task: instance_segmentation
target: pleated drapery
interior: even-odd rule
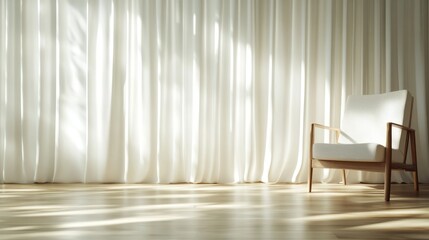
[[[305,182],[307,176],[310,123],[315,122],[338,127],[346,98],[349,94],[368,94],[408,89],[415,98],[412,126],[417,130],[420,180],[429,182],[428,126],[429,26],[429,5],[427,0],[404,1],[394,0],[357,1],[325,0],[321,1],[227,0],[144,0],[0,0],[0,183],[58,182],[200,183],[263,182]],[[383,182],[382,174],[349,171],[349,181]],[[315,170],[315,181],[335,182],[340,179],[337,170]],[[410,181],[408,174],[396,173],[392,179],[397,182]],[[319,140],[329,139],[329,135],[321,135]]]

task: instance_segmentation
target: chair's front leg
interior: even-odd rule
[[[308,192],[311,192],[312,190],[312,176],[313,172],[312,163],[313,158],[312,155],[314,140],[314,124],[312,124],[311,127],[310,132],[310,136],[309,159],[309,163],[308,180]]]
[[[390,201],[391,182],[391,169],[390,164],[386,163],[385,170],[384,188],[385,192],[385,201]]]
[[[418,192],[419,190],[418,174],[417,170],[418,170],[417,166],[417,162],[416,147],[415,133],[413,130],[410,134],[411,142],[411,146],[412,162],[415,167],[415,171],[413,171],[414,185],[414,190]]]
[[[312,178],[313,170],[312,166],[309,167],[308,178],[308,192],[311,192],[312,190]],[[312,164],[311,161],[312,161],[310,158],[310,165]]]
[[[385,197],[385,201],[390,201],[391,181],[391,163],[392,147],[391,149],[392,143],[392,124],[388,122],[387,127],[386,147],[385,158],[385,176],[384,183]]]

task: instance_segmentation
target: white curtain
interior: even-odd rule
[[[369,94],[408,88],[415,98],[413,127],[417,130],[420,180],[429,183],[428,124],[429,71],[428,0],[400,1],[393,0],[357,1],[325,0],[321,1],[217,0],[144,0],[0,0],[0,183],[58,182],[140,182],[155,183],[305,182],[307,177],[309,132],[310,122],[339,126],[346,97],[351,94]],[[382,182],[381,174],[351,172],[348,181]],[[335,182],[340,179],[336,170],[315,170],[315,181]],[[411,180],[406,174],[398,173],[392,179],[399,182]]]

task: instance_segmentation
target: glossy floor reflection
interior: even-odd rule
[[[429,185],[421,185],[419,196],[415,195],[412,185],[398,184],[392,186],[392,197],[390,203],[384,202],[382,185],[370,185],[360,184],[344,186],[337,184],[314,184],[314,193],[307,193],[305,184],[298,185],[288,184],[249,184],[227,185],[195,184],[175,184],[171,185],[123,184],[50,184],[16,185],[0,185],[0,239],[429,239]]]

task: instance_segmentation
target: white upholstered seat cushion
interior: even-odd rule
[[[385,147],[381,145],[373,143],[347,144],[336,144],[318,143],[313,144],[313,158],[321,160],[334,160],[364,162],[384,162]]]

